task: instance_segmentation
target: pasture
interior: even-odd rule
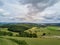
[[[54,26],[50,26],[43,28],[44,27],[37,28],[39,27],[34,27],[28,30],[31,30],[32,32],[37,31],[37,36],[39,37],[35,38],[23,37],[13,36],[19,33],[8,31],[8,28],[0,28],[0,45],[60,45],[60,38],[55,37],[51,38],[49,37],[54,36],[60,36],[60,27]],[[45,37],[40,35],[44,34],[42,33],[46,33]],[[9,35],[4,35],[5,33],[8,34],[9,34]],[[10,36],[10,34],[11,33],[14,34]],[[3,35],[3,33],[4,33],[4,34]]]
[[[60,39],[58,38],[30,38],[18,37],[11,37],[7,36],[4,36],[0,37],[0,45],[60,45]]]

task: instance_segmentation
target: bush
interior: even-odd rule
[[[13,33],[9,32],[0,31],[0,36],[4,36],[8,35],[9,36],[13,36]]]
[[[25,32],[20,32],[19,35],[21,37],[29,37],[29,33]]]
[[[35,38],[37,38],[37,34],[35,33],[34,33],[31,35]]]
[[[45,36],[46,34],[47,33],[43,33],[42,36]]]
[[[31,33],[27,32],[19,32],[19,36],[22,37],[28,37],[33,38],[31,37],[36,38],[37,38],[37,34],[36,33],[32,33],[31,31]]]
[[[23,32],[28,29],[30,28],[24,26],[20,26],[16,25],[18,26],[14,25],[16,26],[12,26],[8,28],[9,31],[16,32]]]
[[[6,36],[7,34],[7,32],[0,31],[0,36]]]
[[[13,36],[13,33],[12,32],[8,32],[7,36],[8,35],[9,36]]]

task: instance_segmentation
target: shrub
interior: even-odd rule
[[[23,32],[28,29],[30,28],[24,26],[20,26],[16,25],[18,26],[14,25],[16,26],[12,26],[8,28],[9,31],[16,32]]]
[[[45,36],[46,34],[47,33],[43,33],[42,36]]]
[[[0,32],[0,36],[6,36],[7,34],[7,32],[1,31]]]
[[[31,35],[35,38],[37,38],[37,34],[35,33],[34,33]]]
[[[13,36],[13,33],[12,32],[8,32],[7,36],[8,35],[9,36]]]

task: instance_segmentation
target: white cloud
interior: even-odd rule
[[[1,13],[5,12],[4,9],[0,9],[0,13]]]
[[[46,19],[46,23],[48,21],[49,22],[53,22],[57,21],[60,22],[58,19],[58,18],[60,15],[60,0],[59,2],[52,6],[47,8],[42,12],[39,14],[44,16],[42,17]]]
[[[8,12],[3,13],[4,16],[9,16],[11,14]]]
[[[3,9],[0,9],[0,16],[7,16],[11,14]]]
[[[0,8],[0,13],[2,13],[2,15],[0,15],[1,19],[6,22],[10,22],[11,21],[11,22],[55,22],[57,20],[58,23],[60,18],[59,15],[60,16],[60,1],[55,4],[49,7],[47,7],[44,11],[41,12],[37,11],[37,9],[35,10],[35,7],[33,7],[33,5],[30,4],[23,5],[18,2],[20,0],[1,0],[5,4],[2,6],[2,8]],[[40,8],[44,7],[49,4],[38,3],[38,6],[40,6]],[[50,3],[52,3],[50,2]],[[3,16],[2,15],[3,15]],[[2,17],[1,16],[2,16]],[[0,21],[1,21],[1,20]]]

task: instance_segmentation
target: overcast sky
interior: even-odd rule
[[[60,0],[0,0],[0,22],[25,22],[38,23],[60,23]]]

